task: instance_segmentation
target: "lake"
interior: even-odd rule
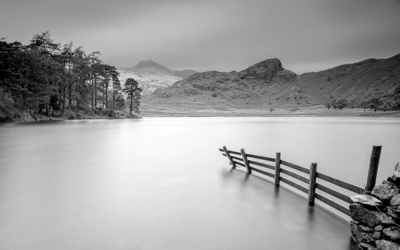
[[[276,188],[268,177],[254,175],[246,176],[245,171],[238,169],[232,170],[226,158],[217,150],[225,145],[231,150],[238,151],[243,147],[247,153],[273,157],[280,151],[282,159],[308,168],[312,162],[318,163],[318,171],[361,187],[365,186],[372,145],[383,145],[377,183],[392,174],[395,165],[400,159],[400,118],[360,118],[266,117],[261,118],[146,118],[138,120],[94,120],[7,124],[0,125],[0,249],[194,249],[356,249],[350,242],[350,233],[348,220],[318,205],[313,208],[308,207],[306,197],[284,187]]]

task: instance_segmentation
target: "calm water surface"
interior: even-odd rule
[[[275,189],[271,182],[255,175],[247,177],[243,170],[232,170],[226,159],[217,150],[224,145],[235,152],[244,147],[248,153],[274,157],[276,152],[281,152],[282,159],[307,167],[313,162],[317,162],[319,171],[362,187],[364,187],[372,145],[383,145],[378,183],[392,173],[394,166],[400,159],[400,119],[379,118],[146,118],[141,120],[113,120],[71,121],[25,124],[8,124],[0,126],[0,249],[241,249],[351,249],[349,227],[347,220],[319,206],[309,208],[304,197],[285,188]]]

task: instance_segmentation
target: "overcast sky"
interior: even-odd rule
[[[101,51],[103,62],[120,67],[132,67],[141,60],[151,59],[173,69],[191,68],[200,71],[213,70],[224,71],[241,70],[255,63],[270,58],[279,58],[285,68],[298,73],[323,70],[341,64],[355,62],[370,58],[386,58],[400,53],[400,0],[195,0],[137,0],[133,1],[111,0],[0,0],[0,37],[6,37],[8,42],[19,41],[25,44],[37,33],[49,30],[53,39],[62,44],[73,42],[74,46],[82,46],[86,52]]]

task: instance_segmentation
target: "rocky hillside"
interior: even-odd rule
[[[166,89],[158,89],[151,95],[143,99],[143,102],[154,102],[161,103],[194,101],[207,103],[216,101],[227,102],[237,105],[241,105],[246,104],[260,106],[267,106],[280,99],[298,92],[296,85],[300,84],[299,77],[294,73],[283,68],[279,59],[269,59],[258,63],[246,69],[239,72],[234,71],[226,73],[222,72],[212,71],[193,74],[188,78],[178,82]],[[308,97],[303,97],[305,102]]]
[[[321,105],[333,98],[345,98],[354,103],[360,102],[363,98],[369,97],[378,93],[392,93],[396,87],[400,85],[400,54],[387,59],[370,59],[356,63],[343,65],[326,70],[298,75],[284,68],[279,59],[268,59],[253,65],[239,72],[222,72],[212,71],[194,74],[186,79],[179,81],[167,88],[158,90],[143,99],[143,103],[151,109],[178,105],[182,107],[186,106],[192,110],[208,108],[216,109],[235,108],[269,109],[278,108],[297,108],[307,106]]]
[[[144,96],[148,95],[152,93],[157,89],[162,89],[170,86],[176,82],[186,78],[197,71],[191,70],[171,70],[166,67],[151,60],[147,60],[141,61],[138,64],[131,68],[119,69],[120,77],[119,77],[123,86],[127,78],[133,78],[139,82],[139,86],[143,89],[142,95]]]
[[[394,91],[396,86],[400,86],[400,54],[386,59],[369,59],[357,63],[341,65],[324,71],[301,74],[300,78],[301,82],[305,83],[304,91],[313,96],[318,102],[323,103],[331,96],[338,98],[345,98],[349,100],[357,100],[378,94],[378,92],[385,93],[390,93]]]

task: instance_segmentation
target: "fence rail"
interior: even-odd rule
[[[225,146],[218,151],[221,151],[223,156],[227,157],[235,169],[238,166],[246,168],[247,174],[251,174],[253,171],[265,175],[274,179],[275,185],[279,186],[281,181],[282,182],[303,192],[308,194],[308,201],[310,206],[314,206],[314,200],[316,199],[326,204],[347,215],[350,215],[349,209],[326,197],[316,191],[321,191],[346,203],[352,203],[352,202],[349,196],[334,190],[318,182],[321,180],[341,188],[352,192],[358,194],[370,192],[375,184],[381,149],[381,146],[373,146],[371,157],[370,167],[367,180],[366,190],[359,187],[318,172],[317,171],[317,163],[312,163],[309,169],[281,159],[281,153],[276,153],[276,158],[247,154],[243,148],[239,152],[228,150]],[[247,158],[252,158],[269,162],[275,162],[275,166],[270,165],[262,162],[250,160]],[[298,183],[286,178],[287,175],[294,180],[298,181]],[[300,172],[300,174],[290,171],[293,170]],[[240,158],[230,154],[242,156]],[[304,187],[303,184],[308,185],[308,188]],[[288,169],[280,167],[282,166],[288,167],[286,168]],[[273,172],[268,172],[268,170],[272,170]],[[308,175],[308,178],[307,178],[303,175]]]

